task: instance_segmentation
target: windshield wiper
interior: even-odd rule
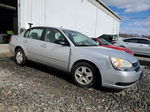
[[[91,46],[99,46],[97,45],[75,45],[78,46],[88,46],[86,47]]]

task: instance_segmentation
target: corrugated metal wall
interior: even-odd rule
[[[33,23],[35,27],[36,26],[48,26],[61,27],[65,28],[79,31],[91,37],[95,37],[99,36],[103,34],[118,34],[119,32],[119,21],[118,21],[107,14],[86,0],[19,0],[20,2],[20,8],[17,10],[20,10],[19,15],[19,28],[27,28],[29,27],[27,23]]]

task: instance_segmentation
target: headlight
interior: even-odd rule
[[[110,59],[112,63],[112,65],[116,68],[126,68],[124,69],[128,68],[131,68],[132,67],[132,63],[126,60],[120,59],[121,58],[111,57]]]

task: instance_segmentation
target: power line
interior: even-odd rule
[[[16,10],[16,7],[13,6],[0,3],[0,7],[3,8],[9,9],[12,10]]]
[[[146,19],[150,17],[128,17],[126,18],[122,18],[122,20],[137,20]]]

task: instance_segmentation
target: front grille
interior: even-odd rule
[[[136,67],[140,64],[137,62],[132,64],[134,68],[135,67]]]

